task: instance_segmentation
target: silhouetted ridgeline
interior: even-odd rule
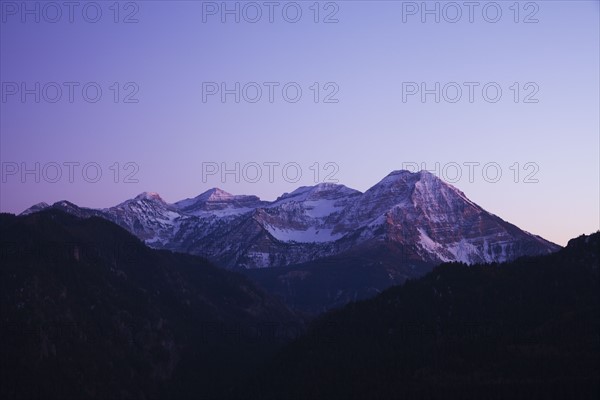
[[[282,304],[266,295],[241,275],[222,270],[197,257],[150,249],[123,229],[101,218],[82,219],[54,210],[49,210],[27,216],[0,215],[0,320],[2,328],[0,335],[0,398],[56,398],[85,399],[180,397],[188,392],[198,398],[220,398],[230,390],[235,382],[291,337],[298,336],[302,330],[302,322]]]
[[[373,299],[351,304],[340,310],[329,313],[317,320],[307,334],[285,348],[267,368],[259,373],[251,386],[238,393],[238,398],[299,399],[596,399],[600,393],[600,290],[598,277],[600,233],[571,240],[566,248],[552,255],[522,258],[508,264],[468,266],[456,263],[441,265],[423,278],[390,289]]]

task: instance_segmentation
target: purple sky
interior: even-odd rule
[[[2,163],[0,211],[18,213],[35,203],[66,199],[87,207],[110,207],[143,191],[156,191],[170,203],[218,187],[236,194],[255,194],[268,201],[301,185],[323,181],[330,172],[342,184],[364,191],[393,170],[422,163],[432,171],[439,162],[439,176],[455,185],[479,205],[524,229],[564,245],[569,238],[599,229],[599,131],[599,1],[558,1],[477,3],[470,23],[468,7],[461,6],[461,18],[448,2],[426,2],[429,10],[439,9],[439,24],[433,14],[422,15],[422,2],[380,1],[296,2],[275,2],[272,23],[265,2],[238,2],[239,24],[234,14],[222,14],[222,2],[168,1],[121,2],[117,16],[114,1],[80,2],[71,15],[62,2],[19,2],[0,1],[0,156]],[[239,162],[239,183],[234,174],[202,176],[208,164],[233,170]],[[239,103],[235,102],[236,93],[211,95],[207,90],[224,85],[234,91],[239,81]],[[268,176],[270,162],[278,162],[272,183]],[[469,162],[476,162],[473,179],[469,180]],[[24,167],[35,171],[38,162],[40,173],[21,174]],[[421,83],[432,92],[421,99]],[[98,101],[93,103],[97,86],[103,91]],[[302,177],[295,183],[295,167],[302,170]],[[95,167],[100,167],[103,175],[95,182]],[[493,103],[497,87],[503,91],[501,97]],[[256,179],[256,165],[261,166],[262,178]],[[303,94],[293,103],[298,86]],[[284,164],[289,166],[287,177],[281,173]],[[469,84],[473,89],[473,102],[469,102]],[[455,178],[457,164],[461,169],[461,178]],[[453,103],[459,87],[463,96]],[[494,183],[497,167],[503,174]],[[228,9],[235,9],[236,2],[227,2]],[[273,102],[269,101],[269,87],[273,88]],[[294,24],[297,8],[303,13]],[[54,103],[59,87],[63,96]],[[437,81],[440,101],[435,103]],[[258,19],[255,4],[263,14]],[[99,22],[92,23],[100,9]],[[256,100],[258,86],[263,96]],[[85,178],[81,167],[88,164]]]

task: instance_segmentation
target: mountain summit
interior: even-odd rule
[[[228,214],[237,214],[246,212],[263,204],[257,196],[233,195],[218,188],[213,188],[191,199],[182,200],[173,204],[177,209],[186,214],[204,214],[214,212],[218,212],[219,215]]]

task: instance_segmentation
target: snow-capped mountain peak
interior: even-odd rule
[[[234,195],[218,188],[212,188],[193,198],[190,198],[174,203],[174,207],[182,212],[190,214],[194,214],[218,211],[229,215],[247,212],[266,203],[261,201],[257,196],[251,195]]]
[[[212,188],[203,193],[196,197],[197,200],[212,201],[220,201],[233,199],[236,196],[223,190],[219,188]]]
[[[158,193],[154,192],[142,192],[133,199],[136,200],[145,200],[158,201],[164,203],[166,203],[160,196]]]
[[[298,202],[310,200],[327,199],[337,199],[343,197],[359,195],[362,193],[358,191],[340,184],[330,183],[320,183],[314,186],[302,186],[290,193],[285,193],[275,200],[274,204],[283,202],[284,201],[294,201]]]

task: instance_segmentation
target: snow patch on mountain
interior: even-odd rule
[[[280,228],[268,225],[264,226],[269,232],[274,237],[278,240],[286,242],[314,243],[335,241],[343,236],[341,233],[334,234],[332,229],[323,229],[312,227],[310,227],[304,230],[297,230]]]
[[[438,243],[431,239],[427,233],[421,228],[416,228],[419,233],[419,243],[424,250],[430,253],[438,254],[442,261],[450,261],[450,259],[446,257],[442,254],[440,254],[440,250],[444,247]]]
[[[472,243],[465,239],[461,239],[460,241],[447,246],[447,250],[454,256],[451,260],[459,261],[464,263],[471,264],[482,254],[479,248]],[[486,256],[484,255],[484,260],[488,261]],[[450,261],[449,259],[444,261]]]

